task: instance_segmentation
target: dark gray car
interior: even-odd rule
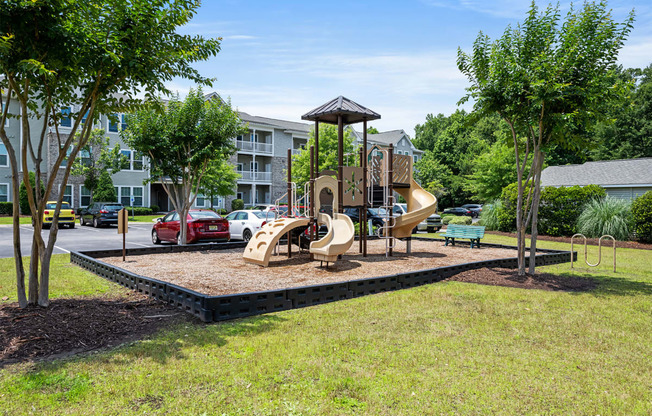
[[[80,225],[92,225],[96,228],[105,225],[118,224],[118,212],[125,207],[121,203],[107,202],[95,202],[80,211]]]

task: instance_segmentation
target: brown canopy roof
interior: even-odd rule
[[[342,116],[343,120],[343,124],[352,124],[368,120],[375,120],[382,117],[373,111],[354,102],[342,96],[340,96],[301,116],[303,120],[318,121],[333,124],[338,124],[338,116]]]

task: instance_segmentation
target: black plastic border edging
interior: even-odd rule
[[[97,258],[123,255],[121,249],[78,252],[70,252],[71,262],[102,277],[161,301],[171,304],[199,318],[204,322],[220,321],[273,312],[304,307],[378,293],[403,289],[438,282],[461,272],[487,267],[517,268],[517,257],[478,261],[392,275],[360,279],[349,281],[268,291],[215,296],[205,295],[177,285],[139,275],[104,262]],[[232,249],[245,247],[247,243],[220,243],[183,246],[164,246],[147,248],[127,249],[129,256],[162,253]],[[565,263],[570,261],[570,251],[539,249],[543,253],[536,255],[536,266]],[[484,244],[482,246],[511,249],[516,247],[497,244]],[[413,239],[425,241],[444,241],[436,239],[418,237]],[[577,252],[573,252],[573,260],[577,260]],[[529,263],[529,256],[526,256],[526,267]]]

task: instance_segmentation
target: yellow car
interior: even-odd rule
[[[58,223],[60,227],[66,225],[70,228],[75,228],[75,211],[71,208],[69,203],[64,201],[61,205],[61,209],[59,215],[59,219]],[[57,202],[55,201],[48,201],[44,212],[43,221],[43,228],[46,229],[50,228],[52,224],[56,210]]]

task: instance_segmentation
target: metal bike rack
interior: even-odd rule
[[[574,237],[582,237],[584,240],[584,247],[585,263],[590,267],[597,267],[601,262],[601,243],[604,238],[611,238],[613,245],[613,271],[616,272],[616,251],[615,238],[610,235],[603,235],[599,240],[599,252],[598,261],[595,265],[588,262],[587,245],[587,239],[582,233],[576,233],[571,238],[571,257],[570,261],[571,265],[571,268],[573,268],[573,253]]]

